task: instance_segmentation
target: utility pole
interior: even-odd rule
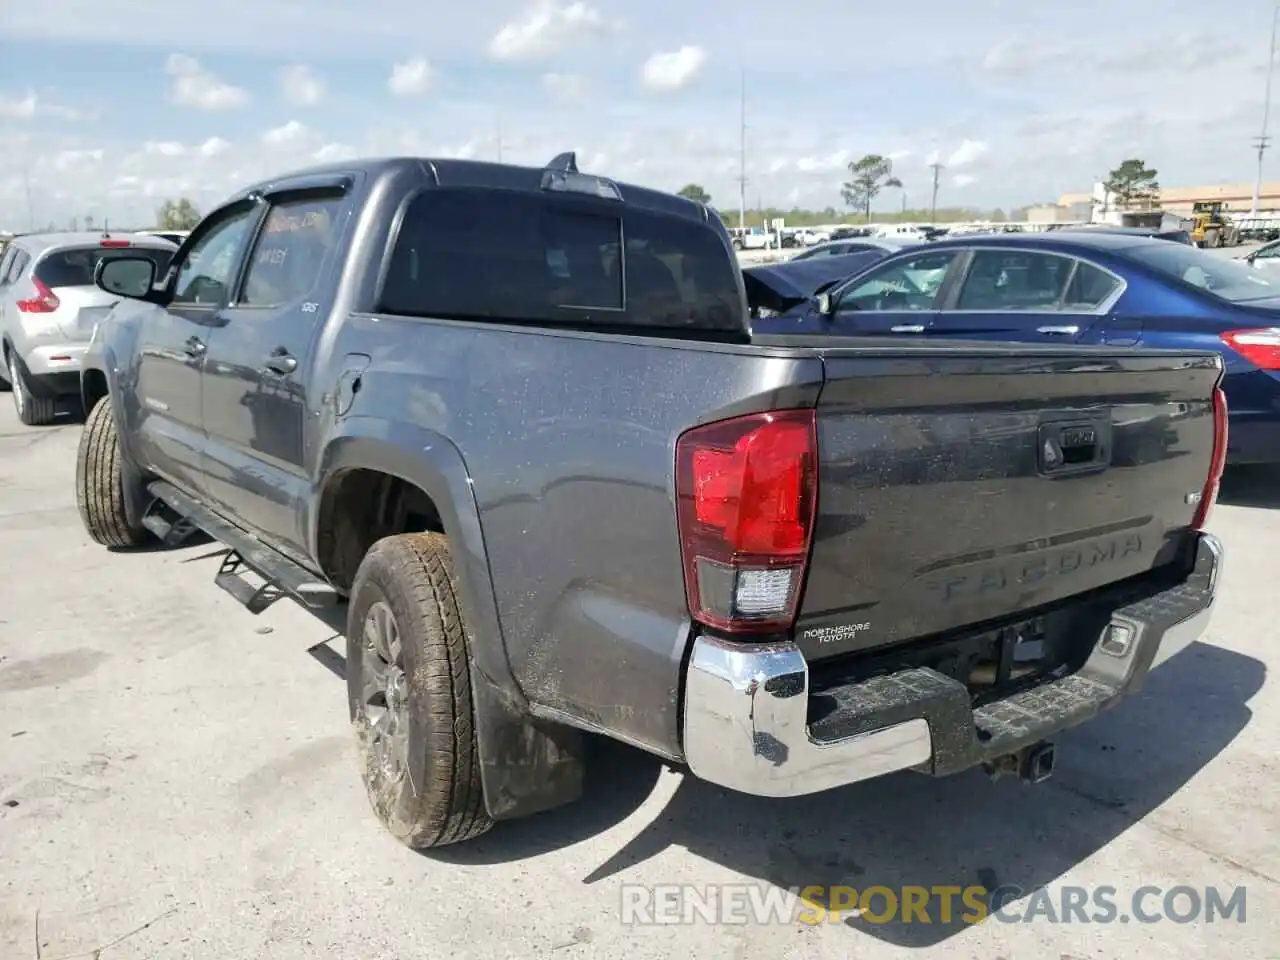
[[[1276,51],[1277,23],[1280,18],[1280,0],[1277,0],[1273,13],[1268,59],[1263,121],[1260,135],[1254,141],[1258,157],[1258,164],[1250,213],[1256,214],[1259,208],[1263,170],[1264,154],[1271,140],[1267,133],[1269,121],[1272,81]]]
[[[746,199],[746,187],[747,183],[746,170],[746,104],[745,69],[742,70],[741,77],[740,113],[740,174],[738,178],[740,190],[739,228],[745,228]]]
[[[23,167],[23,182],[27,209],[28,227],[30,231],[34,232],[36,228],[35,224],[34,209],[28,168]]]
[[[933,170],[932,189],[932,194],[930,220],[931,224],[936,223],[937,198],[939,186],[939,176],[941,171],[945,167],[939,162],[936,161],[928,165]]]

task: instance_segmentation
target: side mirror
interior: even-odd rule
[[[125,256],[106,259],[99,262],[95,269],[94,284],[109,294],[137,299],[148,299],[156,278],[157,268],[155,262],[150,258],[138,256]]]
[[[831,295],[827,292],[822,292],[816,297],[816,301],[818,313],[824,317],[832,314],[834,306]]]

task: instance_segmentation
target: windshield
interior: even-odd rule
[[[1192,246],[1164,241],[1147,243],[1123,249],[1123,255],[1169,276],[1198,288],[1218,298],[1232,302],[1245,302],[1280,297],[1280,278],[1272,278],[1237,261],[1205,252]]]

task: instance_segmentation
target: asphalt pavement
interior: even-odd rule
[[[285,600],[255,618],[212,583],[222,549],[209,541],[180,549],[111,553],[88,542],[72,493],[78,423],[31,430],[18,424],[8,398],[0,395],[0,959],[133,958],[623,958],[1037,958],[1265,958],[1280,951],[1280,696],[1267,671],[1277,652],[1280,474],[1264,471],[1231,476],[1211,524],[1229,550],[1217,612],[1205,638],[1155,673],[1139,697],[1060,739],[1058,775],[1036,788],[969,773],[939,781],[908,773],[808,798],[778,801],[739,796],[670,771],[630,748],[600,743],[593,751],[585,797],[578,805],[498,828],[472,844],[421,854],[404,849],[379,826],[365,800],[348,723],[335,628]],[[1050,898],[1112,886],[1123,904],[1140,887],[1246,890],[1245,921],[1055,922],[1043,913],[1020,921],[876,923],[860,918],[804,923],[623,925],[627,892],[669,885],[745,884],[758,891],[815,885],[1044,888]]]

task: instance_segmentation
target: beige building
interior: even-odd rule
[[[1194,202],[1223,202],[1233,213],[1248,213],[1252,206],[1254,184],[1250,182],[1187,187],[1164,188],[1160,190],[1160,204],[1163,209],[1176,214],[1191,214]],[[1264,181],[1261,185],[1259,204],[1259,211],[1271,211],[1280,210],[1280,181]],[[1078,208],[1082,205],[1085,209],[1102,198],[1100,184],[1093,193],[1074,193],[1062,195],[1058,201],[1059,207]]]

